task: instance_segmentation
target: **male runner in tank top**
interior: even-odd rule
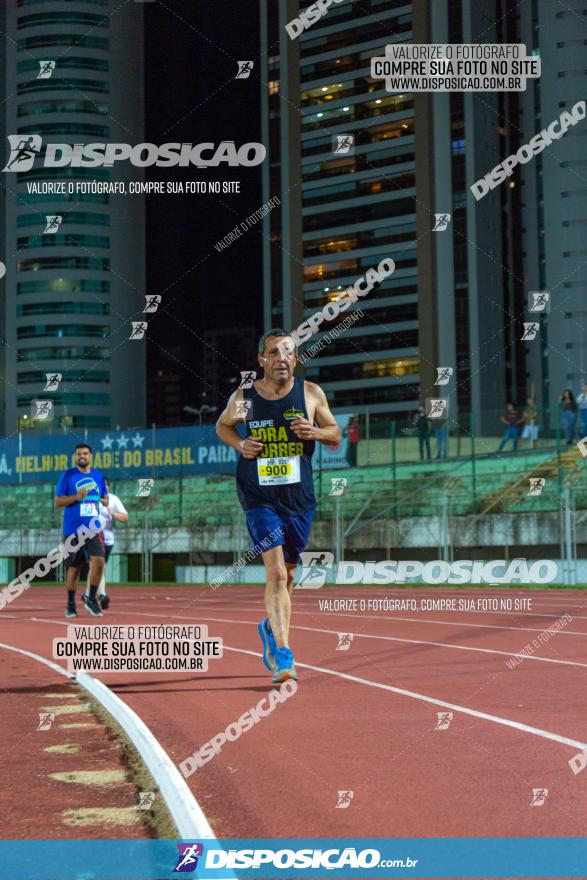
[[[297,360],[293,339],[282,329],[275,327],[262,336],[259,343],[258,361],[264,372],[264,377],[254,382],[250,388],[239,388],[231,397],[216,426],[217,434],[224,443],[233,447],[240,453],[236,473],[238,498],[245,511],[248,530],[255,546],[261,548],[266,576],[265,604],[268,616],[258,626],[263,646],[263,662],[273,673],[274,683],[297,677],[293,654],[289,646],[289,631],[294,572],[308,541],[316,504],[313,485],[311,460],[316,441],[335,449],[340,444],[341,432],[330,410],[324,391],[316,384],[293,377]],[[234,426],[245,420],[247,436],[243,439]],[[242,415],[243,408],[247,408],[246,419]]]

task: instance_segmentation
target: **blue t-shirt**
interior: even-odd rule
[[[89,527],[93,519],[98,516],[100,498],[108,494],[104,478],[101,472],[96,469],[92,469],[87,473],[83,473],[76,467],[72,467],[63,473],[56,487],[56,496],[69,496],[74,495],[82,488],[89,488],[88,494],[81,501],[64,508],[63,532],[65,536],[75,534],[81,525]]]

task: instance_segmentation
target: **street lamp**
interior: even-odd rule
[[[191,407],[187,405],[183,407],[183,411],[191,413],[198,416],[198,423],[200,427],[202,424],[202,419],[203,415],[209,412],[213,412],[217,411],[217,406],[211,406],[207,404],[203,404],[201,407],[197,408]]]

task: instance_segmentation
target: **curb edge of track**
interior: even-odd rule
[[[200,839],[217,840],[202,809],[167,753],[141,718],[107,686],[86,672],[79,672],[76,676],[76,682],[96,699],[115,720],[125,732],[142,759],[157,785],[175,824],[179,835],[183,839]]]
[[[75,682],[94,697],[117,722],[127,735],[143,760],[160,791],[178,831],[179,836],[188,840],[200,838],[217,841],[203,811],[169,756],[147,726],[134,711],[109,688],[88,673],[81,672],[74,676],[61,666],[33,652],[0,642],[0,647],[27,656],[40,662],[67,678]],[[236,880],[236,874],[226,870],[224,880]]]

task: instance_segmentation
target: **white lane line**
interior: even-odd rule
[[[587,750],[587,743],[568,738],[555,733],[477,710],[451,703],[404,689],[369,680],[355,675],[296,661],[296,666],[347,680],[356,683],[376,688],[466,714],[473,717],[488,721],[581,750]],[[244,654],[258,658],[263,658],[261,653],[244,649],[231,647],[223,644],[224,650]],[[39,619],[33,619],[38,622],[49,623],[59,623],[68,626],[61,621],[50,621]],[[158,616],[142,612],[134,612],[142,616]],[[19,653],[29,653],[24,650]],[[239,623],[248,623],[246,620]]]
[[[508,657],[515,657],[520,656],[528,660],[587,668],[587,663],[526,655],[513,651],[502,651],[495,649],[488,649],[469,646],[462,646],[449,643],[439,643],[430,641],[409,639],[387,636],[375,635],[363,633],[353,633],[356,638],[383,640],[411,644],[432,646],[457,650],[479,652],[500,655]],[[164,615],[172,619],[201,620],[221,622],[239,625],[245,624],[250,625],[257,625],[252,621],[247,621],[198,615],[198,618],[175,617]],[[338,632],[333,630],[295,625],[290,625],[290,629],[295,629],[329,634],[338,636]],[[146,612],[135,612],[140,616],[158,617],[158,615]]]
[[[569,611],[568,608],[577,607],[579,606],[569,606],[559,609],[557,612],[538,612],[507,610],[488,610],[480,613],[488,615],[499,615],[519,618],[524,617],[546,617],[556,619],[564,613],[569,613],[576,620],[587,619],[587,615],[579,615]],[[296,610],[300,607],[307,608],[317,607],[308,602],[301,603],[296,597],[296,602],[295,606]],[[470,612],[464,611],[463,614],[479,614],[480,612]],[[450,612],[444,612],[440,611],[437,613],[452,613]],[[435,597],[425,597],[429,599]],[[360,598],[358,597],[348,597],[351,598]],[[231,602],[231,608],[234,607]]]
[[[362,638],[391,641],[402,643],[432,646],[442,648],[500,655],[510,657],[522,657],[526,660],[587,668],[587,664],[575,661],[561,660],[553,658],[546,658],[529,655],[523,655],[513,651],[508,652],[495,649],[487,649],[470,646],[461,646],[448,643],[441,643],[387,636],[381,636],[361,633],[355,634],[358,638]],[[200,615],[196,618],[186,618],[183,614],[181,617],[165,614],[165,617],[178,620],[203,620],[221,622],[238,625],[246,624],[253,625],[254,621],[248,621],[214,617]],[[295,629],[337,635],[337,631],[317,628],[292,625],[290,629]],[[129,615],[147,616],[157,618],[161,616],[159,614],[133,611],[124,612],[119,607],[119,613],[125,613]],[[69,625],[61,621],[31,617],[29,621],[44,623],[53,623],[65,626]]]
[[[581,750],[587,749],[587,744],[538,728],[477,710],[451,703],[421,694],[359,677],[351,674],[303,663],[296,660],[296,666],[341,678],[360,684],[380,689],[462,713],[477,718],[495,723],[526,733]],[[224,644],[224,650],[245,654],[261,658],[261,654],[253,651],[230,647]]]
[[[418,600],[445,598],[456,599],[487,598],[480,593],[448,595],[441,594],[421,595],[398,590],[388,590],[384,592],[376,592],[348,595],[340,594],[332,595],[326,589],[322,594],[324,598],[337,599],[345,598],[352,599],[369,598],[378,599],[390,596],[394,599],[414,599]],[[532,612],[534,611],[491,609],[484,613],[497,615],[536,616],[551,616],[556,617],[556,613],[564,613],[570,609],[577,608],[583,611],[587,611],[587,600],[583,603],[570,603],[562,599],[551,598],[550,603],[559,607],[556,612]],[[212,602],[217,601],[215,597],[202,597],[188,594],[183,598],[165,598],[164,601],[181,602]],[[497,598],[525,599],[530,598],[534,607],[548,607],[549,601],[526,595],[510,595],[504,596],[500,594]],[[312,607],[313,602],[308,595],[303,597],[296,592],[296,606]],[[263,597],[253,596],[243,596],[242,599],[252,604],[264,605]],[[572,614],[578,619],[587,619],[587,615]],[[490,594],[489,598],[496,598]],[[475,613],[466,611],[463,613]]]
[[[569,602],[570,596],[557,597],[554,593],[551,597],[526,593],[489,593],[486,597],[483,590],[454,593],[436,592],[432,594],[417,593],[408,589],[374,589],[370,587],[361,594],[350,594],[334,589],[325,588],[322,592],[323,596],[331,598],[372,598],[379,599],[389,595],[395,599],[432,599],[445,598],[449,599],[494,598],[505,598],[530,600],[533,606],[547,606],[551,604],[566,608],[579,608],[587,611],[587,589],[584,602]],[[217,601],[215,596],[204,596],[197,593],[186,592],[183,597],[152,596],[147,593],[141,593],[140,599],[151,599],[175,602],[184,602],[188,600],[211,602]],[[258,595],[259,585],[255,587],[256,593],[248,592],[242,593],[242,599],[253,602],[263,603],[263,597]],[[230,588],[232,597],[241,591],[242,587]],[[498,608],[492,613],[509,613]],[[311,598],[306,593],[304,599],[309,603]],[[302,600],[301,591],[297,601]],[[519,614],[532,612],[524,612],[520,609]]]
[[[16,652],[29,657],[37,661],[42,663],[62,675],[71,680],[75,680],[75,676],[71,674],[63,667],[55,663],[50,660],[32,652],[9,645],[4,643],[0,643],[0,648],[2,648]]]
[[[356,597],[368,595],[377,598],[392,594],[394,598],[440,598],[449,599],[462,598],[466,599],[477,598],[519,599],[528,600],[533,604],[564,603],[570,606],[587,608],[587,589],[572,594],[562,591],[558,594],[546,596],[540,593],[525,591],[516,593],[508,590],[493,591],[485,587],[463,591],[446,591],[434,586],[429,592],[422,589],[378,587],[371,585],[340,585],[336,586],[328,584],[313,591],[314,596],[320,590],[322,595],[341,597]],[[185,588],[184,595],[170,597],[165,593],[155,596],[147,590],[140,593],[141,598],[163,599],[170,601],[182,601],[188,596],[200,597],[204,601],[214,601],[217,595],[216,591],[208,595],[203,592]],[[259,588],[265,585],[259,584],[248,590],[241,586],[224,586],[221,593],[230,592],[232,596],[239,595],[247,599],[263,601],[263,595]],[[300,597],[311,598],[313,592],[299,590]],[[138,595],[138,588],[132,588]],[[120,589],[115,584],[113,590]],[[121,590],[126,589],[122,585]]]
[[[321,614],[358,620],[375,620],[389,622],[400,620],[412,623],[430,623],[442,626],[464,626],[476,629],[504,629],[513,632],[536,632],[543,633],[545,629],[536,629],[529,627],[507,626],[501,626],[484,623],[461,623],[454,621],[420,619],[413,617],[379,617],[373,614],[343,614],[333,611],[320,611]],[[488,648],[475,648],[471,646],[452,645],[439,642],[428,642],[415,639],[402,639],[389,636],[368,636],[374,638],[386,639],[390,641],[407,642],[424,645],[434,645],[445,648],[452,648],[464,651],[477,651],[485,653],[502,654],[507,657],[518,656],[517,652],[492,650]],[[523,655],[527,660],[531,659],[549,663],[561,663],[572,666],[586,666],[587,664],[575,662],[568,660],[555,660],[545,657],[527,657]],[[200,617],[201,620],[216,620],[220,623],[254,623],[254,621],[234,620],[223,618]],[[139,614],[139,616],[158,617],[158,615],[145,612],[126,611],[117,604],[118,614]],[[559,631],[556,635],[587,636],[587,633],[583,633],[565,629]],[[316,614],[309,611],[296,611],[297,614],[305,614],[315,618]],[[28,620],[34,620],[44,623],[44,619],[37,617],[32,617]],[[292,629],[312,629],[312,627],[292,626]],[[315,628],[317,632],[332,632],[332,630],[323,630]],[[48,621],[68,626],[63,621]],[[176,617],[175,620],[183,620],[183,617]],[[250,613],[255,613],[253,608]]]
[[[484,623],[470,623],[447,620],[434,620],[426,618],[419,618],[415,619],[406,617],[358,614],[354,615],[350,612],[338,611],[317,608],[313,611],[306,611],[300,610],[300,602],[294,606],[296,613],[312,616],[323,614],[340,617],[346,616],[361,619],[369,619],[381,621],[400,621],[461,626],[477,628],[489,628],[511,630],[523,632],[543,632],[546,626],[541,629],[528,627],[495,625]],[[527,616],[548,617],[556,621],[562,615],[548,614],[541,614],[514,612],[487,611],[482,613],[491,614],[501,614],[519,617]],[[229,604],[232,611],[242,611],[255,614],[264,608],[263,600],[259,600],[260,604],[259,610],[245,605]],[[587,632],[560,630],[565,634],[587,636]],[[123,604],[124,600],[116,603],[116,611],[125,609],[125,613],[131,613],[131,611],[126,612],[127,605]],[[572,615],[573,619],[587,619],[587,616]],[[197,609],[198,602],[190,603],[191,608]],[[312,607],[307,604],[303,607]],[[132,605],[131,609],[137,606]]]
[[[517,656],[521,656],[525,659],[531,659],[542,662],[560,664],[587,668],[587,663],[533,656],[527,656],[514,652],[502,651],[495,649],[488,649],[470,646],[462,646],[449,643],[440,643],[428,641],[401,638],[397,637],[375,635],[362,633],[354,633],[354,638],[360,638],[384,640],[413,644],[434,646],[436,647],[501,655],[509,657]],[[331,634],[338,636],[338,632],[330,630],[317,628],[292,625],[290,628]]]
[[[350,618],[364,620],[376,620],[386,622],[392,622],[401,621],[419,623],[427,623],[435,625],[454,626],[458,626],[479,629],[497,629],[518,632],[543,632],[545,628],[540,629],[527,627],[522,627],[495,625],[480,623],[477,624],[453,621],[442,621],[419,618],[412,618],[393,616],[384,617],[375,615],[355,614],[343,612],[335,612],[318,609],[314,612],[294,611],[297,613],[306,615],[311,614],[315,617],[317,613],[334,616],[340,619]],[[565,629],[559,632],[565,635],[574,635],[586,637],[587,632],[570,631]]]
[[[295,613],[316,617],[317,613],[343,618],[350,618],[364,620],[376,620],[382,622],[393,622],[400,621],[450,626],[460,626],[478,629],[498,629],[519,632],[544,632],[546,626],[541,629],[526,627],[495,625],[483,623],[471,623],[433,620],[425,618],[412,618],[393,616],[355,614],[344,612],[317,609],[313,612],[309,611],[300,611],[294,606]],[[559,632],[568,635],[587,636],[587,632],[571,631],[564,629]],[[257,609],[242,609],[252,614],[257,613]],[[117,603],[117,609],[122,608]],[[133,613],[129,611],[124,613]]]
[[[526,617],[535,617],[546,618],[554,622],[565,613],[569,613],[574,621],[587,620],[587,615],[579,615],[565,609],[562,609],[555,613],[522,612],[510,611],[462,612],[464,613],[477,614],[481,613],[488,616],[499,615],[518,619]],[[301,603],[297,598],[294,606],[296,613],[311,614],[339,614],[345,612],[323,610],[318,608],[314,611],[302,609],[312,609],[312,603]],[[253,607],[253,603],[243,604],[230,603],[230,611],[243,611],[257,614],[265,608],[263,600],[259,600],[258,606]],[[183,606],[193,609],[204,607],[204,603],[199,600],[172,600],[182,602]],[[124,599],[116,601],[116,609],[137,607],[135,604],[129,606]],[[379,617],[375,619],[406,619],[394,617]],[[423,622],[442,623],[446,621],[433,621],[427,619]],[[206,603],[205,607],[210,609],[214,603]],[[587,635],[587,630],[583,632],[573,634]],[[360,617],[369,617],[361,613]],[[473,626],[478,626],[481,624],[469,624]],[[437,612],[441,613],[455,613],[453,612]],[[512,627],[517,630],[522,627]],[[491,624],[482,624],[487,627]],[[532,631],[543,631],[541,630],[528,630]],[[546,620],[545,626],[549,625]],[[216,602],[216,606],[221,603]]]
[[[296,613],[316,617],[317,613],[336,617],[338,619],[376,620],[380,622],[399,622],[425,623],[433,625],[458,626],[472,628],[480,630],[485,629],[496,629],[517,632],[536,632],[541,633],[545,631],[546,627],[540,628],[495,625],[483,623],[473,623],[459,622],[450,620],[446,621],[433,620],[425,618],[415,618],[392,616],[357,614],[319,609],[313,612],[296,610]],[[587,632],[583,632],[561,629],[559,634],[587,637]],[[116,609],[122,613],[133,614],[134,610],[123,611],[124,606],[117,603]],[[249,609],[245,608],[240,609],[248,613],[257,613],[256,609]],[[32,620],[43,620],[38,618],[25,618]],[[4,616],[0,615],[0,623]],[[19,620],[23,618],[9,618]],[[7,615],[4,619],[9,619]]]
[[[564,613],[570,613],[574,620],[587,620],[587,615],[580,615],[567,610],[570,608],[579,607],[587,611],[587,606],[565,606],[554,612],[538,612],[507,610],[497,610],[493,609],[482,612],[487,615],[503,616],[520,618],[527,617],[542,617],[556,619]],[[264,599],[252,599],[245,605],[230,602],[231,609],[246,610],[253,611],[264,608]],[[311,609],[317,606],[310,601],[301,601],[296,595],[295,604],[295,609]],[[175,599],[170,601],[181,601],[184,605],[189,604],[195,607],[203,604],[203,600],[190,597],[186,600]],[[463,614],[478,614],[479,612],[464,611]],[[347,598],[357,599],[365,597],[352,596]],[[439,598],[437,597],[420,597],[424,598]],[[440,611],[437,613],[452,613]],[[329,613],[318,609],[322,613]],[[381,597],[370,597],[377,599]],[[213,604],[211,601],[206,604]],[[303,613],[310,613],[308,610]]]

